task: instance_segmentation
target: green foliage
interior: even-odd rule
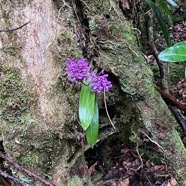
[[[99,117],[99,112],[98,105],[96,100],[95,93],[94,93],[91,91],[92,87],[87,85],[84,85],[81,90],[79,102],[79,117],[81,125],[83,129],[86,133],[86,137],[88,144],[92,147],[96,142],[98,134],[98,130],[99,126],[98,127]]]
[[[99,120],[99,111],[97,101],[95,102],[94,115],[92,121],[90,125],[86,131],[86,138],[88,143],[92,148],[93,146],[96,142],[98,134],[98,128],[99,128],[98,124]]]
[[[186,61],[186,42],[184,41],[180,42],[179,42],[175,44],[175,45],[164,50],[160,53],[158,57],[159,59],[160,60],[168,62],[182,62]]]
[[[92,186],[93,185],[89,179],[85,177],[83,178],[82,179],[77,176],[72,177],[70,180],[67,181],[66,186]]]
[[[96,24],[94,19],[90,19],[89,22],[89,26],[90,30],[94,30],[96,28]]]
[[[166,19],[168,23],[170,26],[173,26],[172,16],[169,8],[165,2],[165,1],[160,0],[159,2],[160,6],[160,9],[162,13],[165,17],[165,21]]]
[[[80,93],[79,106],[79,117],[81,125],[84,130],[88,130],[87,129],[91,123],[92,119],[93,119],[95,103],[95,93],[91,92],[92,87],[87,85],[86,87],[86,85],[84,86],[83,86]]]
[[[170,82],[170,86],[175,85],[182,79],[183,79],[185,72],[185,70],[182,64],[180,63],[171,63],[171,65],[169,65],[169,74],[167,74],[168,77]]]
[[[159,26],[160,26],[164,37],[166,42],[166,44],[169,48],[171,45],[171,43],[168,30],[166,24],[166,22],[165,22],[162,10],[154,3],[150,0],[145,0],[147,4],[148,4],[150,8],[152,8],[155,14],[158,21]],[[161,1],[163,0],[159,1],[162,3],[160,4],[164,6],[164,10],[163,8],[165,14],[168,18],[168,19],[170,23],[170,11],[168,11],[168,8],[164,2]]]
[[[142,154],[143,154],[143,158],[145,159],[149,159],[151,161],[155,164],[160,164],[163,162],[161,162],[163,157],[162,156],[161,154],[153,151],[154,152],[149,151],[146,149],[140,148],[139,150],[141,155]]]

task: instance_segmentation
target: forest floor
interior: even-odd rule
[[[92,177],[93,182],[95,182],[95,186],[179,186],[176,180],[171,174],[171,170],[169,166],[162,162],[165,162],[163,156],[161,159],[158,153],[158,149],[157,145],[149,140],[146,136],[142,136],[143,140],[143,152],[140,150],[132,148],[130,150],[126,145],[118,144],[114,141],[107,145],[107,149],[102,149],[101,145],[89,151],[86,155],[86,159],[89,164],[89,173]],[[101,181],[96,180],[100,178]],[[151,156],[151,158],[148,157]]]

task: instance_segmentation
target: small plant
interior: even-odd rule
[[[153,0],[145,0],[149,7],[153,10],[163,34],[163,36],[165,39],[165,40],[167,47],[170,47],[172,45],[170,39],[168,29],[166,24],[167,22],[169,26],[173,26],[172,13],[171,15],[170,7],[177,8],[178,8],[178,5],[172,0]]]
[[[180,41],[182,42],[178,42],[171,47],[167,48],[161,52],[160,53],[158,57],[159,59],[160,60],[168,62],[182,62],[186,61],[186,41]]]
[[[182,42],[178,42],[171,47],[167,48],[161,52],[160,53],[158,56],[159,60],[161,60],[167,62],[182,62],[186,61],[186,41],[180,41]],[[186,67],[185,69],[185,79],[186,77]]]
[[[66,70],[68,74],[68,80],[72,82],[81,82],[83,85],[80,93],[79,104],[79,115],[80,123],[82,127],[85,132],[87,141],[90,146],[93,147],[93,146],[96,142],[98,134],[99,122],[99,113],[98,104],[96,98],[96,93],[100,93],[104,91],[108,92],[109,90],[112,86],[111,82],[107,80],[108,74],[104,74],[104,70],[97,74],[97,70],[92,70],[88,65],[88,64],[84,58],[82,58],[78,60],[76,60],[72,58],[68,58],[66,62]]]

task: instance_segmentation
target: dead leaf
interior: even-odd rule
[[[158,170],[164,170],[165,168],[165,166],[163,165],[156,165],[154,166],[153,166],[149,168],[148,168],[147,172],[154,172]]]
[[[118,186],[130,186],[130,183],[129,178],[127,178],[123,180],[118,183]]]
[[[171,182],[171,186],[176,186],[178,184],[175,178],[171,177],[170,184]]]
[[[96,171],[95,167],[97,164],[97,162],[95,163],[91,166],[90,167],[88,170],[89,176],[90,176]]]
[[[127,154],[125,153],[129,152],[129,149],[127,148],[123,149],[121,149],[121,153],[123,154]]]
[[[165,182],[160,186],[176,186],[177,184],[177,183],[176,181],[176,185],[172,185],[172,183],[168,181],[167,183],[167,181]]]
[[[160,186],[171,186],[170,183],[166,181],[167,182],[165,182]]]

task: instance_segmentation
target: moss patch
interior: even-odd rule
[[[66,186],[93,186],[93,185],[89,179],[88,178],[84,178],[80,179],[79,177],[75,176],[71,178],[70,179],[70,180],[66,182]]]
[[[12,67],[2,67],[1,65],[0,70],[1,77],[0,86],[0,110],[1,110],[0,114],[0,118],[5,121],[9,123],[17,123],[22,124],[24,123],[26,118],[25,115],[30,114],[30,113],[33,109],[35,105],[34,103],[36,100],[33,90],[28,90],[19,76],[19,72],[15,69]]]

